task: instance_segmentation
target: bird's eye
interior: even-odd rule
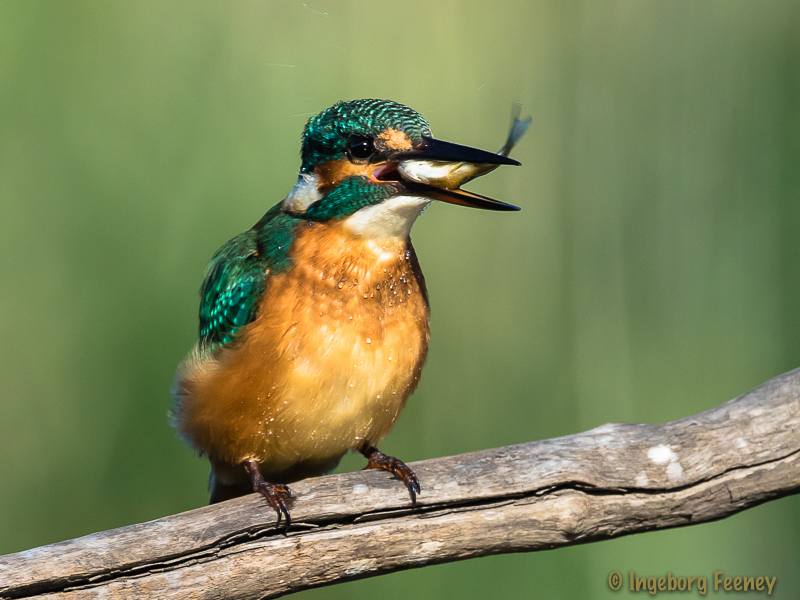
[[[374,154],[375,150],[372,140],[365,137],[355,137],[350,139],[348,146],[348,155],[352,158],[359,160],[365,160],[369,158]]]

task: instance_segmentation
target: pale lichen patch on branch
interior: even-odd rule
[[[663,464],[676,461],[678,458],[669,446],[663,445],[648,448],[647,454],[648,458],[657,464]]]

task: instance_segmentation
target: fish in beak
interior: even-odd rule
[[[388,163],[383,163],[377,176],[382,179],[381,172],[387,174],[393,170],[400,184],[410,193],[454,204],[490,210],[517,211],[519,207],[461,189],[462,185],[503,165],[520,166],[519,162],[507,156],[528,128],[531,118],[520,120],[517,112],[513,115],[512,123],[506,142],[497,154],[470,147],[425,137],[420,145],[413,149],[395,154]]]

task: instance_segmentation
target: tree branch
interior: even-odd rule
[[[704,413],[665,424],[609,424],[577,435],[413,463],[423,488],[416,507],[412,509],[405,488],[384,471],[367,471],[310,479],[294,485],[293,526],[288,536],[275,530],[275,512],[256,495],[139,524],[0,557],[0,598],[83,599],[100,596],[173,599],[198,598],[248,599],[274,597],[294,591],[404,569],[500,553],[541,550],[720,519],[753,506],[800,491],[800,373],[798,369],[771,380],[751,392]]]

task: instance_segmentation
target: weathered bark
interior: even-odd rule
[[[318,478],[294,484],[293,527],[287,536],[274,529],[275,512],[256,495],[164,518],[0,557],[0,598],[81,599],[99,597],[243,599],[273,597],[302,589],[404,569],[498,553],[540,550],[720,519],[763,502],[800,492],[800,368],[771,380],[749,393],[709,411],[666,424],[608,424],[582,434],[413,463],[423,488],[416,507],[412,508],[404,486],[384,471],[368,471]]]

